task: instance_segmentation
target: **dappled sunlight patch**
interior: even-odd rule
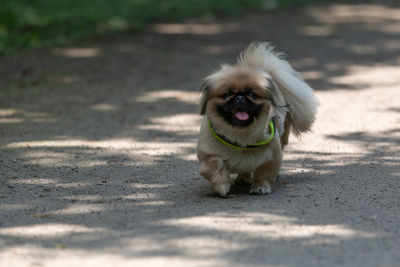
[[[123,195],[119,196],[85,195],[77,195],[64,197],[61,199],[71,201],[77,203],[52,213],[55,214],[78,214],[91,213],[104,210],[106,208],[101,204],[105,204],[115,201],[124,201],[140,206],[157,206],[172,205],[174,202],[161,200],[156,199],[158,195],[153,193],[148,192],[144,193],[136,192],[137,193],[125,196]],[[139,189],[157,189],[166,188],[172,185],[160,185],[152,186],[155,184],[143,184],[140,187],[132,186],[132,188]],[[77,202],[86,202],[86,204],[82,204]]]
[[[158,91],[153,91],[145,94],[136,98],[135,97],[135,102],[152,103],[156,102],[170,99],[181,102],[185,103],[194,104],[198,104],[200,98],[200,94],[197,92],[186,91],[178,90],[162,90]]]
[[[179,239],[175,239],[168,241],[168,245],[176,248],[180,251],[182,251],[185,255],[196,258],[211,257],[215,257],[219,258],[221,254],[227,253],[231,253],[235,251],[247,248],[246,244],[238,242],[233,242],[229,240],[224,240],[217,237],[207,236],[194,236],[190,237],[184,237]],[[198,247],[193,251],[193,244],[196,244]]]
[[[91,168],[106,165],[113,162],[117,162],[117,160],[113,160],[108,158],[103,158],[102,155],[98,155],[98,157],[94,157],[90,155],[93,152],[89,151],[85,152],[86,156],[86,160],[80,157],[76,157],[74,153],[67,152],[60,152],[48,151],[47,147],[42,147],[38,150],[29,152],[25,152],[23,158],[26,163],[47,167],[58,166],[71,167],[71,171],[79,171],[79,168]],[[78,183],[61,183],[57,185],[61,187],[68,188],[75,187],[81,185]],[[131,165],[135,163],[129,162],[124,159],[119,163],[126,165]]]
[[[66,84],[71,84],[79,82],[81,79],[81,77],[77,75],[66,75],[59,77],[55,78],[55,80],[57,83]]]
[[[77,188],[81,188],[83,186],[91,186],[94,184],[92,183],[91,183],[83,181],[79,181],[79,182],[60,183],[55,184],[56,187],[65,188],[63,189]]]
[[[400,102],[398,87],[399,67],[383,66],[378,68],[354,66],[350,68],[349,74],[338,77],[334,77],[330,78],[332,82],[355,84],[372,84],[373,88],[363,88],[363,90],[354,90],[318,91],[317,96],[320,103],[318,110],[316,122],[313,127],[311,133],[305,135],[300,139],[292,138],[288,148],[295,147],[306,152],[344,153],[349,155],[348,159],[356,160],[357,157],[364,157],[371,153],[370,147],[376,145],[379,140],[379,145],[383,145],[383,141],[388,138],[396,138],[392,130],[398,126],[398,112],[388,113],[387,110],[395,108],[399,106]],[[333,145],[325,145],[331,143],[334,136],[340,137],[342,136],[350,138],[350,141],[345,138],[336,138]],[[359,133],[369,133],[367,139]],[[384,110],[384,120],[382,117],[382,113],[377,110]],[[364,99],[370,99],[370,101],[359,102]],[[354,117],[363,118],[359,120],[354,120]],[[327,124],[326,118],[329,118],[329,123]],[[392,99],[389,103],[386,99]],[[393,147],[385,150],[393,150]]]
[[[116,109],[115,105],[113,105],[106,103],[98,103],[91,105],[91,109],[98,111],[112,111],[116,110]]]
[[[355,144],[350,143],[338,142],[333,146],[326,147],[324,144],[329,141],[328,137],[323,135],[324,131],[326,129],[320,129],[317,125],[313,128],[315,133],[311,133],[303,136],[299,139],[292,137],[289,144],[288,149],[284,152],[285,159],[289,154],[291,158],[295,156],[291,154],[291,149],[302,150],[302,155],[296,155],[296,157],[303,158],[314,154],[316,158],[321,159],[325,156],[317,154],[321,152],[330,154],[334,154],[343,156],[343,154],[350,155],[358,155],[363,154],[364,150]],[[332,157],[332,155],[326,155],[326,158]],[[332,132],[330,131],[325,131],[326,132]]]
[[[39,178],[36,177],[32,178],[12,178],[7,180],[7,184],[12,185],[33,185],[41,187],[45,186],[49,186],[57,188],[62,188],[66,189],[73,188],[78,188],[84,186],[91,186],[94,184],[87,182],[83,181],[75,182],[62,182],[65,181],[61,178]],[[42,162],[38,162],[44,165],[46,164]]]
[[[21,245],[17,247],[8,247],[0,251],[0,258],[7,259],[7,266],[13,267],[17,266],[86,266],[90,267],[95,266],[172,266],[180,267],[187,266],[195,267],[206,266],[216,266],[213,264],[222,262],[209,259],[202,260],[200,265],[198,259],[189,259],[185,260],[183,265],[181,258],[174,258],[166,256],[156,256],[158,257],[137,254],[135,258],[129,253],[125,247],[118,249],[112,248],[108,249],[86,250],[69,247],[61,243],[53,245],[55,247],[41,247],[29,245]],[[121,256],[125,251],[127,254]],[[150,247],[152,245],[147,242]],[[154,241],[154,244],[158,243]],[[203,263],[209,263],[206,265]]]
[[[376,54],[376,45],[372,44],[352,44],[346,44],[347,50],[352,53],[355,54],[368,54],[372,55]]]
[[[58,183],[58,182],[62,180],[59,178],[11,178],[13,179],[8,179],[7,183],[12,184],[23,184],[28,185],[26,184],[33,185],[53,185]]]
[[[81,203],[77,203],[71,204],[64,208],[52,212],[53,215],[68,215],[87,214],[103,211],[105,208],[105,206],[101,204],[96,204],[92,202],[92,203],[85,204]]]
[[[24,119],[20,118],[0,118],[0,123],[23,123],[24,121]]]
[[[300,32],[305,35],[310,36],[324,37],[328,37],[334,35],[334,28],[329,25],[314,25],[312,26],[301,26],[300,28]]]
[[[324,73],[321,71],[317,71],[313,70],[315,71],[303,71],[302,74],[305,79],[310,80],[316,79],[320,79],[324,78]]]
[[[11,143],[6,146],[8,148],[22,148],[26,147],[37,148],[63,148],[67,147],[90,148],[112,148],[121,149],[125,148],[129,149],[130,148],[134,148],[138,146],[138,143],[133,140],[129,139],[111,139],[100,141],[91,141],[80,139],[71,139],[67,140],[51,140],[19,142]]]
[[[90,58],[98,56],[103,52],[98,48],[93,47],[89,47],[87,48],[56,48],[52,50],[52,54],[69,58]]]
[[[396,34],[400,33],[400,22],[396,22],[398,23],[392,21],[391,23],[383,24],[377,24],[369,25],[368,29],[373,30],[380,31],[389,34]],[[392,43],[393,44],[394,42],[390,42],[390,40],[385,40],[385,43],[382,44],[384,48],[389,42],[389,44]],[[397,45],[397,50],[393,45],[392,47],[396,49],[396,51],[398,50],[398,46]],[[397,44],[398,42],[398,41],[396,42]]]
[[[181,159],[185,161],[197,161],[197,154],[193,153],[188,153],[186,154],[179,155],[177,156],[180,160]]]
[[[16,109],[0,109],[0,118],[7,116],[10,116],[15,115],[19,113],[20,113],[20,111]]]
[[[300,69],[304,69],[308,67],[314,67],[318,65],[318,59],[313,57],[301,57],[303,58],[299,58],[291,60],[292,63],[295,67]]]
[[[368,84],[368,88],[375,88],[378,86],[393,87],[397,88],[400,75],[400,68],[397,66],[381,66],[377,65],[373,66],[360,66],[354,65],[352,66],[348,66],[348,74],[340,76],[335,76],[328,79],[329,82],[333,84],[363,84],[361,85]],[[358,46],[353,46],[354,49],[362,49]],[[348,49],[352,49],[351,45]]]
[[[30,121],[34,123],[51,123],[56,122],[56,119],[54,118],[49,118],[43,117],[45,118],[34,118],[31,120]]]
[[[191,133],[198,133],[201,117],[196,114],[179,114],[177,115],[173,115],[158,117],[153,117],[149,119],[149,124],[146,124],[137,126],[138,129],[147,130],[153,130],[173,132],[178,134],[182,133],[186,134]]]
[[[50,166],[54,165],[59,166],[70,165],[74,162],[73,157],[74,156],[69,153],[61,152],[57,152],[51,151],[44,150],[40,151],[32,151],[26,152],[25,151],[23,159],[25,160],[31,164],[36,164],[44,166]],[[27,146],[29,147],[29,143]]]
[[[236,229],[235,231],[242,232],[248,231],[247,227],[252,226],[250,232],[259,231],[254,229],[254,226],[261,227],[264,225],[278,224],[278,223],[286,225],[292,223],[297,219],[289,217],[273,214],[260,213],[256,212],[240,212],[235,214],[222,212],[216,212],[201,216],[194,216],[185,218],[171,219],[167,219],[158,223],[165,225],[172,225],[184,227],[193,227],[213,230],[224,231],[230,231]]]
[[[341,240],[357,238],[373,238],[381,234],[376,233],[366,232],[352,229],[345,225],[337,224],[311,225],[297,224],[295,218],[268,213],[248,212],[240,212],[234,215],[226,213],[216,213],[203,216],[196,216],[187,218],[169,219],[159,222],[161,225],[177,226],[188,229],[192,229],[208,231],[215,231],[228,233],[231,235],[244,235],[250,238],[262,238],[270,240],[295,239],[303,239],[307,241],[314,239],[320,244],[324,244],[337,243]]]
[[[163,124],[164,126],[169,125],[184,126],[188,125],[192,126],[194,125],[199,126],[200,124],[201,117],[199,115],[195,114],[177,114],[179,115],[174,115],[150,118],[150,122],[156,124]]]
[[[49,114],[41,112],[30,112],[25,110],[19,109],[0,109],[0,123],[22,123],[26,122],[43,123],[47,123],[54,122],[57,120],[49,115]]]
[[[346,143],[351,143],[357,146],[363,153],[357,157],[360,158],[365,157],[369,155],[379,156],[373,160],[369,161],[373,162],[377,161],[380,162],[384,161],[385,166],[389,166],[390,162],[393,161],[399,163],[395,156],[400,150],[398,145],[400,138],[398,134],[393,134],[388,131],[381,131],[375,134],[370,132],[352,132],[343,134],[335,135],[334,134],[326,136],[327,139],[331,139],[337,142]],[[353,160],[358,159],[355,155]]]
[[[92,141],[75,139],[73,140],[58,140],[28,141],[16,142],[5,145],[7,149],[29,148],[29,150],[23,154],[23,160],[27,163],[50,167],[59,166],[67,166],[71,167],[71,171],[79,171],[79,168],[84,168],[102,166],[110,164],[117,163],[121,166],[135,166],[140,165],[141,167],[154,165],[154,162],[166,155],[172,155],[187,154],[187,151],[195,149],[195,143],[191,141],[179,142],[142,142],[131,139],[111,139],[99,141]],[[68,183],[66,186],[75,186]]]
[[[169,251],[179,251],[179,254],[188,258],[198,259],[202,258],[202,263],[204,264],[203,257],[214,257],[211,266],[217,266],[216,262],[220,260],[220,255],[242,249],[246,249],[247,245],[243,243],[234,242],[209,235],[202,235],[198,236],[183,236],[179,238],[172,238],[161,243],[159,242],[152,242],[147,239],[143,239],[139,238],[131,241],[125,241],[130,244],[134,253],[141,255],[151,254],[155,251],[159,251],[163,250],[167,247]],[[193,244],[196,244],[196,249],[193,249]],[[204,266],[209,266],[207,265],[201,265]]]
[[[396,8],[392,6],[387,6],[371,4],[350,5],[342,4],[336,4],[328,6],[327,8],[313,7],[308,8],[308,14],[316,19],[320,22],[331,24],[352,23],[362,22],[371,23],[380,23],[385,20],[396,21],[400,21],[400,8]]]
[[[28,238],[58,238],[63,237],[74,234],[92,233],[101,232],[104,230],[99,228],[88,227],[80,225],[72,224],[50,223],[49,224],[31,225],[27,226],[7,227],[0,229],[0,235]]]
[[[152,31],[162,34],[173,34],[177,35],[182,34],[207,35],[213,35],[230,32],[234,32],[240,30],[240,24],[236,23],[217,24],[217,23],[204,24],[194,23],[160,23],[156,24],[152,27]]]
[[[210,45],[206,46],[202,46],[201,51],[206,54],[215,55],[225,54],[232,53],[236,53],[238,49],[238,48],[234,46],[222,45]]]
[[[26,210],[29,210],[35,208],[35,205],[30,203],[24,203],[12,204],[2,203],[0,207],[1,207],[1,210],[6,211]]]
[[[159,189],[166,188],[172,186],[172,184],[171,184],[153,183],[153,184],[137,182],[132,182],[134,183],[130,183],[130,187],[137,189]]]
[[[148,192],[144,193],[137,192],[134,194],[127,195],[120,197],[125,200],[142,201],[146,199],[156,198],[154,197],[158,196],[154,193],[152,193]]]
[[[148,142],[142,142],[143,146],[141,148],[137,147],[133,153],[137,155],[153,156],[157,157],[164,155],[172,155],[170,154],[176,155],[182,153],[187,153],[188,148],[189,149],[194,149],[196,145],[192,142],[178,142],[168,143],[156,142],[152,143]]]
[[[189,142],[171,143],[161,142],[141,142],[133,140],[127,139],[111,139],[100,141],[92,141],[76,139],[72,139],[70,140],[58,140],[36,141],[26,141],[10,143],[5,146],[7,148],[24,148],[28,147],[33,148],[74,148],[92,148],[96,149],[101,148],[108,149],[140,149],[144,150],[148,149],[161,148],[182,147],[184,148],[191,147],[193,144]]]
[[[389,52],[396,52],[398,55],[397,60],[399,64],[400,62],[400,54],[397,52],[399,52],[400,44],[400,40],[385,40],[385,41],[382,45],[384,51]],[[400,26],[399,24],[396,28],[397,28],[399,32],[400,34]]]
[[[165,201],[160,200],[156,201],[147,201],[137,202],[136,204],[139,206],[158,206],[156,207],[160,206],[173,205],[173,202],[171,201]]]
[[[369,132],[379,137],[383,132],[397,127],[398,118],[397,113],[385,113],[385,118],[382,120],[382,114],[376,109],[389,109],[397,107],[400,103],[398,87],[396,80],[400,75],[399,69],[397,70],[391,67],[384,67],[373,70],[362,72],[356,72],[347,76],[337,77],[332,79],[338,82],[361,83],[369,77],[373,78],[369,83],[375,83],[374,87],[361,90],[340,90],[328,92],[320,91],[317,94],[320,104],[317,115],[316,123],[313,127],[313,133],[310,135],[316,137],[316,141],[323,141],[325,135],[337,135],[361,132]],[[329,116],[330,127],[326,127],[326,120]],[[360,104],[360,99],[369,99],[372,101],[364,101]],[[354,117],[364,118],[361,120],[354,120]],[[385,70],[389,76],[384,76]],[[386,101],[389,97],[393,101]],[[345,146],[354,146],[349,143]],[[336,149],[332,145],[330,149]],[[347,149],[342,152],[349,152]],[[361,152],[359,149],[354,152]],[[306,135],[307,140],[310,138]]]

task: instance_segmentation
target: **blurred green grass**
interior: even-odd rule
[[[139,30],[153,22],[164,22],[181,21],[186,18],[199,17],[212,18],[222,16],[233,16],[245,11],[264,7],[269,3],[271,7],[280,6],[289,6],[302,3],[312,2],[314,0],[113,0],[0,0],[0,53],[27,48],[56,45],[67,44],[81,39],[90,36],[128,30]]]

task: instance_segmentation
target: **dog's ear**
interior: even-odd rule
[[[209,81],[207,80],[201,85],[200,90],[201,94],[202,93],[200,104],[200,115],[204,115],[206,111],[207,103],[209,95],[209,93],[211,89],[211,85]]]

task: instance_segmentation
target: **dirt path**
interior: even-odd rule
[[[145,33],[133,36],[126,35],[93,42],[85,46],[54,49],[0,58],[0,266],[309,266],[398,266],[400,261],[400,22],[400,6],[327,4],[291,10],[252,14],[239,19],[204,23],[157,25]],[[235,188],[232,197],[225,199],[217,198],[210,185],[198,176],[195,146],[200,118],[197,114],[198,89],[202,78],[222,62],[232,62],[239,51],[252,40],[270,40],[289,55],[289,59],[315,89],[320,102],[318,117],[313,133],[298,140],[292,139],[284,157],[283,171],[273,194],[268,196],[247,195],[248,188]]]

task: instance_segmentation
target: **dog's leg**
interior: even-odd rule
[[[204,158],[204,159],[200,161],[200,174],[205,178],[210,181],[214,188],[214,190],[218,192],[220,196],[225,197],[229,192],[231,184],[229,172],[225,165],[225,164],[221,157],[216,156],[212,155],[213,156],[208,156]]]
[[[280,168],[282,159],[282,156],[280,148],[280,143],[274,150],[273,148],[273,158],[269,161],[268,161],[261,165],[255,170],[254,175],[254,181],[249,193],[253,194],[268,194],[272,192],[272,186],[275,182],[279,173]]]
[[[239,174],[235,181],[235,184],[238,185],[243,185],[243,186],[247,185],[251,185],[252,183],[252,175],[249,171],[249,173],[243,173]]]
[[[281,137],[281,143],[282,151],[287,144],[288,144],[289,140],[289,136],[291,129],[291,124],[290,119],[288,114],[287,114],[285,119],[284,126],[284,131],[282,136]]]

